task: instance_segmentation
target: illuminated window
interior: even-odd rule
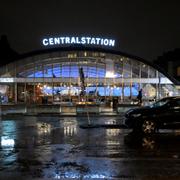
[[[91,56],[98,57],[99,55],[99,53],[95,52],[91,54],[93,55]]]
[[[76,58],[77,56],[77,54],[75,53],[70,53],[69,55],[68,53],[68,58]]]

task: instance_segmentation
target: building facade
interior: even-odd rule
[[[158,99],[170,95],[178,95],[179,93],[174,84],[169,76],[162,73],[155,67],[151,64],[140,58],[129,55],[121,52],[109,50],[77,47],[68,47],[66,48],[44,50],[25,54],[15,61],[2,66],[0,69],[0,85],[1,103],[15,103],[55,104],[59,104],[68,102],[73,103],[84,101],[102,103],[108,103],[112,102],[113,98],[117,98],[121,102],[127,102],[136,99],[139,90],[142,89],[144,100]]]

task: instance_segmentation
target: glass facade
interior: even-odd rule
[[[143,99],[146,100],[162,98],[167,95],[177,95],[178,93],[173,84],[170,80],[157,70],[151,66],[141,61],[121,55],[101,52],[76,50],[77,51],[66,51],[52,52],[29,56],[4,66],[0,68],[0,87],[1,103],[24,103],[51,104],[67,102],[75,103],[81,101],[82,84],[82,80],[80,77],[80,67],[83,71],[84,101],[111,102],[115,98],[122,102],[127,102],[136,98],[140,89],[143,89]]]

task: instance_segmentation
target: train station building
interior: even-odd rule
[[[180,94],[171,77],[154,65],[143,59],[121,52],[110,49],[95,48],[79,46],[71,46],[67,47],[55,48],[46,49],[24,54],[15,60],[0,67],[0,86],[1,104],[20,104],[24,103],[29,104],[53,104],[70,103],[75,104],[82,101],[109,104],[113,101],[114,98],[118,99],[118,102],[129,102],[136,98],[139,90],[142,89],[144,101],[161,98],[169,95],[171,96]]]

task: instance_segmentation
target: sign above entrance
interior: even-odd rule
[[[115,40],[113,39],[102,38],[94,37],[52,37],[48,38],[44,38],[42,41],[43,45],[46,46],[63,45],[79,44],[86,45],[92,45],[105,46],[114,47],[115,45]]]

